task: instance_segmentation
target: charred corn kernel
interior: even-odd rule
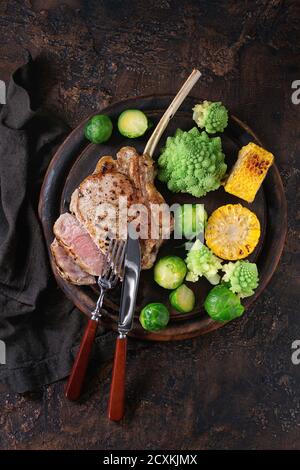
[[[237,260],[247,257],[255,249],[260,237],[260,223],[256,215],[248,209],[239,204],[228,204],[217,209],[212,213],[208,220],[205,232],[206,245],[211,249],[216,256],[225,260]]]
[[[239,152],[237,161],[233,167],[224,187],[225,191],[249,202],[253,202],[254,199],[265,177],[270,166],[272,165],[274,158],[273,154],[267,151],[254,143],[249,143],[249,144],[241,148]]]

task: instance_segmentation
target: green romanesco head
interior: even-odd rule
[[[200,240],[197,239],[188,253],[185,261],[187,265],[188,271],[186,278],[187,281],[195,282],[202,276],[206,277],[209,282],[214,285],[218,284],[220,280],[220,276],[218,274],[219,269],[222,267],[221,260],[214,255],[209,248],[202,244]]]
[[[170,191],[175,192],[184,192],[189,193],[196,197],[204,196],[208,192],[219,188],[227,167],[224,161],[225,157],[222,148],[220,137],[210,138],[205,131],[201,132],[195,127],[187,132],[178,129],[173,137],[168,137],[165,146],[158,160],[158,177],[160,181],[166,182]]]
[[[203,103],[195,105],[193,109],[193,118],[196,123],[200,128],[204,128],[208,133],[212,133],[223,132],[227,126],[228,122],[228,112],[224,105],[220,102],[203,101]]]
[[[254,290],[257,288],[259,281],[258,271],[255,263],[251,263],[248,261],[242,260],[234,263],[230,262],[224,265],[222,269],[225,273],[222,280],[228,284],[231,291],[237,294],[242,298],[248,297],[254,294]]]

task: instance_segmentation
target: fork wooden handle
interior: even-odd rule
[[[77,400],[80,396],[88,365],[92,347],[95,337],[98,325],[98,321],[96,320],[90,319],[87,326],[75,361],[65,389],[65,395],[68,399],[73,401]]]
[[[125,406],[125,392],[126,370],[127,341],[127,336],[122,337],[118,337],[117,339],[115,352],[113,369],[109,403],[109,419],[115,421],[119,421],[123,418]]]

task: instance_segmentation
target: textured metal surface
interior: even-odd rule
[[[299,184],[299,157],[300,107],[291,103],[291,82],[300,79],[299,56],[299,2],[275,0],[240,1],[171,1],[166,0],[126,1],[109,0],[105,1],[3,0],[0,4],[0,78],[6,80],[14,69],[24,61],[26,48],[39,57],[41,93],[44,103],[74,126],[95,109],[128,96],[155,93],[175,93],[193,66],[197,66],[204,74],[195,88],[195,95],[205,95],[211,99],[222,99],[236,115],[248,123],[274,153],[284,181],[289,208],[289,228],[285,251],[278,269],[270,284],[249,315],[209,335],[185,342],[140,345],[128,355],[128,408],[124,422],[120,425],[109,424],[106,415],[112,364],[106,364],[90,382],[80,404],[67,403],[63,396],[63,382],[57,383],[31,395],[18,396],[2,393],[0,397],[0,448],[47,449],[180,448],[185,449],[208,448],[300,448],[300,367],[291,363],[291,341],[300,339],[299,280],[296,275],[299,263],[298,220],[296,195]]]

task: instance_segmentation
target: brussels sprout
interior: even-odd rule
[[[156,263],[154,267],[154,280],[162,287],[169,289],[175,289],[181,285],[185,277],[187,270],[186,264],[180,257],[176,256],[165,256]]]
[[[157,331],[165,328],[169,321],[169,312],[165,305],[161,303],[150,303],[143,308],[140,314],[139,320],[143,328],[149,331]]]
[[[134,109],[126,110],[121,113],[118,119],[118,127],[119,131],[123,136],[131,138],[136,138],[142,136],[146,132],[149,127],[148,119],[146,115],[142,111]]]
[[[184,284],[180,286],[169,295],[169,299],[171,304],[175,310],[176,309],[179,312],[183,313],[187,313],[193,310],[195,303],[195,296],[193,291]]]
[[[221,322],[229,321],[233,319],[242,315],[244,311],[244,308],[240,301],[239,297],[228,289],[225,285],[218,285],[213,288],[209,293],[206,298],[204,303],[204,307],[209,316],[216,321]]]
[[[84,133],[86,138],[95,144],[99,144],[107,141],[110,137],[112,133],[113,127],[111,119],[105,115],[94,115],[88,122],[85,127]]]
[[[204,204],[185,204],[177,208],[175,212],[175,238],[179,238],[182,234],[186,239],[192,239],[202,232],[203,232],[206,225],[207,219],[207,214],[204,208]]]

